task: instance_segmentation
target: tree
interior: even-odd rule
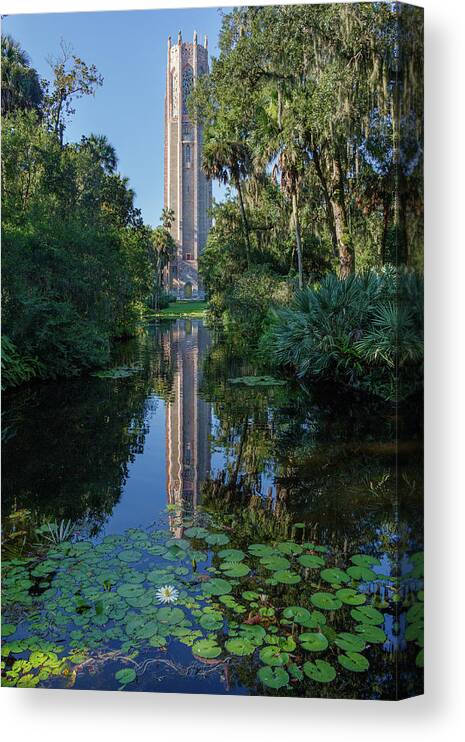
[[[37,71],[31,67],[30,58],[17,41],[9,35],[2,35],[1,44],[1,114],[5,115],[19,109],[23,110],[27,109],[40,110],[43,100],[43,91]]]
[[[103,78],[93,64],[89,65],[78,56],[72,53],[71,47],[62,41],[60,48],[60,53],[58,57],[49,59],[49,63],[53,73],[52,84],[48,88],[45,100],[47,113],[51,129],[59,139],[63,146],[63,137],[67,119],[75,112],[74,101],[86,95],[94,95],[96,87],[103,85]]]
[[[246,177],[250,169],[250,155],[245,145],[240,142],[228,140],[222,134],[216,139],[208,139],[203,148],[202,168],[209,179],[215,179],[224,184],[231,183],[237,191],[247,253],[247,262],[250,266],[250,256],[251,252],[250,241],[250,232],[243,197],[241,180]]]
[[[163,287],[163,280],[168,266],[170,262],[174,257],[176,248],[176,244],[169,231],[174,217],[174,212],[170,209],[163,209],[161,217],[162,224],[151,231],[150,240],[150,258],[154,273],[153,308],[158,310]]]

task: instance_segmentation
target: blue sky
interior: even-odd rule
[[[105,81],[93,97],[84,98],[76,102],[76,112],[65,133],[67,141],[78,141],[82,134],[104,133],[117,150],[120,172],[129,177],[131,187],[136,191],[136,205],[142,210],[143,220],[152,225],[158,224],[163,204],[163,109],[167,39],[169,34],[175,40],[180,29],[186,41],[191,41],[196,29],[200,42],[208,34],[210,55],[215,55],[221,16],[216,8],[195,9],[19,15],[6,17],[3,21],[3,31],[12,35],[30,55],[32,63],[42,77],[51,78],[47,57],[58,55],[61,38],[72,45],[73,51],[89,64],[94,63]],[[214,195],[219,201],[222,192],[214,182]]]

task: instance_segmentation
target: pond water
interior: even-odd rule
[[[138,337],[118,347],[113,365],[123,370],[116,378],[92,376],[29,385],[5,395],[3,421],[3,560],[4,683],[9,685],[180,692],[392,699],[422,692],[423,636],[422,535],[422,427],[419,401],[396,408],[331,387],[307,387],[258,376],[253,363],[211,334],[201,320],[180,320],[147,326]],[[163,586],[169,586],[166,605],[161,603]]]

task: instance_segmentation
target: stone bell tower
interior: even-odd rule
[[[164,162],[164,207],[175,211],[171,232],[176,244],[176,255],[166,272],[166,288],[178,298],[204,298],[204,293],[198,274],[198,259],[204,247],[210,226],[209,210],[212,202],[212,186],[201,169],[202,127],[190,121],[186,105],[187,98],[198,77],[208,74],[208,48],[206,36],[203,45],[198,44],[196,31],[192,43],[183,42],[179,31],[177,44],[172,44],[170,36],[168,40],[165,107]]]

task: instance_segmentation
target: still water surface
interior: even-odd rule
[[[230,547],[248,550],[246,544],[288,542],[321,544],[342,564],[354,554],[372,555],[380,563],[373,569],[377,575],[412,574],[408,556],[421,551],[421,424],[416,404],[399,410],[331,388],[306,388],[290,384],[255,386],[230,381],[257,373],[249,361],[212,336],[201,320],[179,320],[148,326],[143,335],[119,347],[114,365],[137,367],[135,374],[119,379],[88,377],[32,385],[8,394],[4,404],[3,491],[4,530],[8,544],[18,543],[19,535],[44,522],[71,520],[75,540],[88,539],[95,547],[135,528],[179,539],[207,513],[228,536]],[[421,643],[412,647],[405,639],[406,615],[421,584],[416,578],[399,592],[405,611],[386,612],[384,626],[386,641],[368,646],[371,664],[368,672],[353,671],[330,683],[299,684],[298,678],[278,690],[258,684],[251,656],[221,660],[193,658],[191,647],[171,637],[168,646],[152,647],[138,645],[138,678],[127,689],[214,693],[269,693],[393,699],[396,693],[395,667],[405,667],[402,693],[421,689],[421,670],[410,670]],[[119,658],[98,662],[96,646],[90,653],[96,661],[84,663],[73,677],[72,688],[118,688],[113,674],[126,664]],[[395,593],[372,579],[358,580],[357,591],[374,596],[385,609]],[[70,682],[50,675],[39,684],[61,688]],[[67,627],[61,640],[74,649],[84,640],[76,634],[73,644]],[[292,589],[284,586],[278,600],[288,606]],[[24,617],[22,623],[15,638],[32,634]],[[208,549],[205,573],[214,565],[215,550]],[[112,650],[121,645],[116,634],[105,649]]]

